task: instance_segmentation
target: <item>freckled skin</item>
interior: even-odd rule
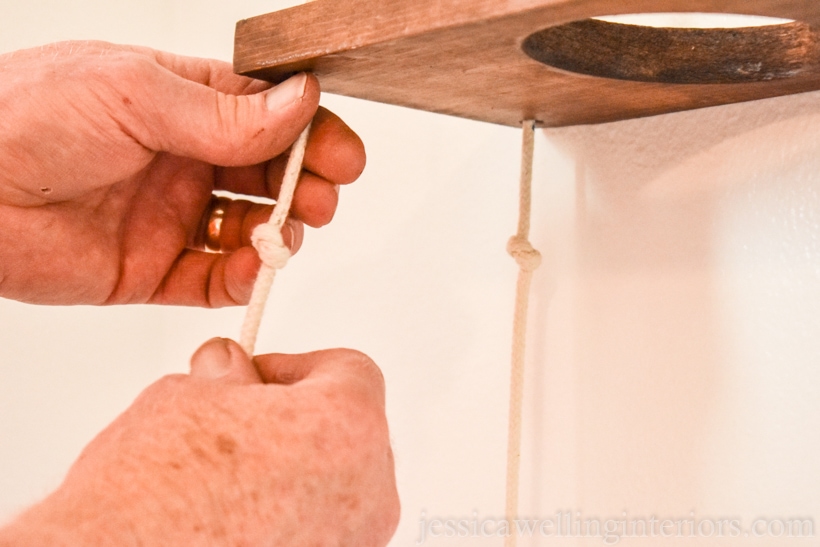
[[[27,545],[207,546],[211,545],[385,547],[398,524],[399,507],[388,430],[384,412],[384,384],[376,365],[360,353],[348,350],[333,350],[303,355],[270,355],[257,357],[255,367],[242,353],[243,365],[256,378],[235,374],[213,380],[195,375],[203,355],[193,357],[193,376],[177,375],[164,378],[144,391],[131,407],[89,444],[56,492],[0,533],[0,547]],[[275,383],[280,372],[294,380],[288,384]],[[234,342],[228,342],[237,354],[243,352]]]
[[[365,166],[363,143],[337,116],[319,106],[319,81],[303,75],[277,87],[235,75],[227,63],[99,42],[67,42],[0,56],[0,296],[38,304],[107,304],[146,303],[216,307],[247,303],[260,262],[249,242],[252,229],[269,216],[271,207],[235,199],[227,209],[217,253],[206,253],[202,247],[213,191],[276,199],[289,147],[312,118],[313,128],[283,239],[296,251],[301,243],[303,224],[319,227],[331,221],[338,203],[338,185],[354,182]],[[283,546],[384,547],[397,527],[399,506],[384,408],[384,384],[377,367],[365,356],[345,349],[298,356],[260,356],[252,363],[235,343],[210,341],[192,357],[192,374],[165,377],[144,391],[133,405],[87,446],[56,492],[0,530],[0,547],[100,545],[135,546]],[[227,365],[231,373],[213,376],[211,372]]]
[[[227,435],[219,435],[216,440],[216,445],[219,452],[223,454],[230,455],[234,454],[237,448],[237,444],[234,439]]]

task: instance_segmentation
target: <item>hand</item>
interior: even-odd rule
[[[0,56],[0,296],[36,303],[71,304],[163,303],[214,307],[247,303],[260,260],[249,242],[251,229],[268,218],[271,208],[240,200],[232,202],[222,227],[221,253],[203,252],[203,220],[214,189],[269,198],[277,197],[289,147],[312,117],[314,122],[303,171],[283,237],[295,250],[301,241],[302,223],[319,227],[332,219],[338,199],[338,185],[354,181],[364,168],[364,150],[360,140],[336,115],[318,107],[319,87],[316,78],[300,74],[272,89],[265,83],[234,75],[226,62],[181,57],[148,49],[95,42],[68,42]]]
[[[379,370],[367,356],[348,350],[334,350],[302,355],[268,355],[255,358],[255,367],[235,342],[217,339],[205,344],[192,358],[192,375],[168,376],[148,388],[133,405],[87,447],[57,491],[0,533],[0,546],[33,545],[187,545],[255,545],[384,547],[394,532],[400,515],[384,408],[384,384]]]

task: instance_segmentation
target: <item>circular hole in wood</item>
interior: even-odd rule
[[[625,80],[678,84],[722,84],[771,81],[795,77],[808,71],[816,71],[820,63],[818,37],[808,24],[779,19],[718,14],[635,14],[623,16],[609,16],[573,22],[535,32],[524,40],[523,51],[534,60],[559,69],[587,75]],[[691,28],[694,21],[704,28]]]

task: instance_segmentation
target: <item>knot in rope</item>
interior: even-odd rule
[[[507,247],[507,251],[515,260],[521,269],[528,272],[533,272],[541,265],[541,255],[531,244],[525,237],[515,235],[509,241]]]
[[[251,242],[256,249],[262,262],[269,267],[276,270],[284,268],[291,256],[290,250],[284,243],[281,233],[280,228],[268,223],[264,223],[257,226],[254,230],[251,237]]]

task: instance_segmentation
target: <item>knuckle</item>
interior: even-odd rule
[[[259,103],[260,99],[255,96],[236,95],[214,91],[215,97],[214,102],[215,114],[218,123],[219,139],[219,146],[227,152],[229,158],[238,155],[258,155],[263,153],[269,142],[269,137],[258,113],[261,109]]]
[[[217,113],[223,128],[233,144],[239,146],[246,144],[248,139],[261,128],[259,122],[254,119],[252,106],[248,97],[219,92],[215,92]]]
[[[366,382],[373,389],[374,389],[383,396],[385,389],[385,381],[383,373],[375,361],[366,354],[357,350],[347,349],[335,349],[331,351],[334,358],[339,362],[344,364],[346,368],[358,378]]]

